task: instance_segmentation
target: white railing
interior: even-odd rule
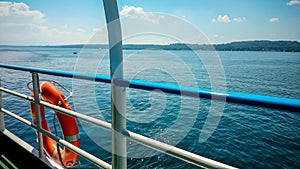
[[[190,152],[184,150],[146,137],[124,129],[121,133],[123,137],[133,140],[141,144],[161,152],[195,165],[200,167],[207,168],[235,168],[207,158],[206,158]],[[64,146],[73,151],[82,157],[85,158],[95,164],[104,168],[116,168],[112,162],[112,166],[91,154],[79,148],[43,129],[39,125],[35,125],[31,122],[13,113],[2,107],[1,103],[0,105],[1,106],[0,115],[0,129],[3,131],[5,128],[3,113],[8,115],[14,118],[28,126],[34,129],[39,133],[43,134],[59,143],[60,145]],[[41,101],[32,97],[4,88],[0,86],[0,103],[2,102],[1,91],[18,97],[34,103],[38,105],[44,106],[67,115],[77,118],[109,130],[112,130],[112,127],[110,123],[76,112],[62,108],[58,106],[53,105],[47,102]],[[39,87],[38,83],[36,84],[34,83],[38,82],[38,74],[32,71],[33,88],[34,92]],[[43,148],[42,142],[39,142],[40,159],[44,157]]]

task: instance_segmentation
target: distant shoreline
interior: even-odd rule
[[[263,51],[286,52],[300,52],[300,42],[296,41],[277,41],[259,40],[254,41],[246,41],[234,42],[223,44],[196,44],[176,43],[167,45],[151,44],[124,44],[123,47],[124,50],[193,50],[212,51],[216,50],[217,51]],[[72,44],[70,45],[43,45],[39,46],[35,45],[31,46],[30,45],[26,46],[14,45],[0,45],[0,47],[46,47],[53,48],[57,47],[64,48],[78,48],[101,49],[108,49],[108,44]]]

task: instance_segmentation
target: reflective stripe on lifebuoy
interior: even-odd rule
[[[80,147],[80,140],[78,126],[76,118],[63,114],[59,112],[55,112],[58,118],[62,131],[65,140],[77,147]],[[65,97],[54,84],[48,82],[42,81],[44,82],[40,82],[40,88],[41,100],[46,101],[54,105],[70,110],[72,109],[69,103],[65,99]],[[53,158],[57,163],[61,164],[57,151],[57,146],[56,142],[47,136],[43,135],[43,143],[44,149],[48,156]],[[67,148],[65,148],[59,152],[62,156],[63,166],[72,167],[77,160],[78,159],[78,155]],[[40,110],[41,122],[42,128],[50,132],[51,132],[46,119],[45,114],[44,107],[40,105]],[[31,112],[33,123],[36,124],[36,113],[34,103],[31,103]]]

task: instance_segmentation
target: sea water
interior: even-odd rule
[[[211,159],[240,168],[300,168],[300,114],[296,112],[242,105],[238,104],[217,102],[204,99],[198,99],[163,93],[159,91],[145,91],[134,89],[127,89],[126,103],[127,125],[128,130],[141,134],[192,152]],[[245,51],[241,52],[225,51],[220,52],[204,51],[197,51],[129,50],[124,50],[124,76],[128,79],[134,79],[196,87],[223,89],[231,91],[300,99],[300,53],[268,52],[257,52]],[[53,47],[10,47],[6,46],[0,48],[0,59],[2,64],[8,64],[76,72],[109,75],[109,61],[107,50]],[[74,96],[69,100],[74,110],[111,123],[110,104],[110,85],[106,84],[52,76],[40,74],[40,79],[56,80],[74,92]],[[128,168],[198,168],[192,165],[144,147],[129,139],[127,143],[128,149]],[[111,137],[110,132],[79,120],[80,128],[81,148],[111,164]],[[31,81],[31,74],[27,72],[17,71],[0,68],[2,86],[30,96],[30,92],[25,85]],[[5,126],[12,132],[37,148],[36,136],[33,130],[10,117],[5,115]],[[5,108],[26,119],[31,121],[29,104],[16,97],[3,93],[3,104]],[[53,132],[53,114],[51,110],[46,109],[46,118]],[[81,168],[97,168],[82,158],[78,158],[81,162]]]

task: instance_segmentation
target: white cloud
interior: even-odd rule
[[[124,7],[123,5],[121,12],[120,10],[120,15],[124,17],[129,17],[136,20],[149,22],[155,24],[159,24],[160,22],[160,20],[164,19],[164,16],[162,15],[154,15],[153,13],[145,12],[144,13],[144,9],[142,7],[138,7],[125,5]]]
[[[219,15],[217,20],[219,21],[217,22],[222,22],[227,23],[231,22],[231,21],[228,15],[224,15],[224,16]]]
[[[45,16],[41,11],[37,10],[32,10],[28,5],[24,3],[4,2],[0,2],[0,44],[24,44],[28,45],[32,44],[36,45],[47,44],[54,44],[77,43],[85,43],[87,39],[91,36],[92,31],[88,31],[82,28],[70,27],[67,25],[63,25],[56,27],[52,27],[48,26],[46,21]]]
[[[245,22],[246,20],[246,18],[244,17],[237,17],[239,18],[234,18],[233,21],[236,22],[240,23],[241,22]]]
[[[143,9],[144,8],[138,7],[137,7],[125,5],[124,7],[123,5],[121,12],[120,10],[120,15],[123,16],[128,16],[138,14],[143,14],[145,13]]]
[[[291,0],[291,1],[286,4],[290,6],[300,4],[299,0]]]
[[[271,18],[270,17],[269,22],[274,23],[272,22],[276,22],[280,19],[278,18]]]
[[[46,16],[41,12],[37,10],[31,10],[29,6],[24,3],[4,2],[0,2],[0,19],[2,23],[11,24],[11,23],[22,24],[26,24],[41,23],[45,21],[44,17]]]
[[[238,23],[246,21],[246,18],[244,17],[239,17],[231,19],[228,15],[220,15],[216,18],[213,18],[212,21],[214,23],[218,23],[216,22],[223,23],[229,23],[233,21],[236,22],[240,22]]]

